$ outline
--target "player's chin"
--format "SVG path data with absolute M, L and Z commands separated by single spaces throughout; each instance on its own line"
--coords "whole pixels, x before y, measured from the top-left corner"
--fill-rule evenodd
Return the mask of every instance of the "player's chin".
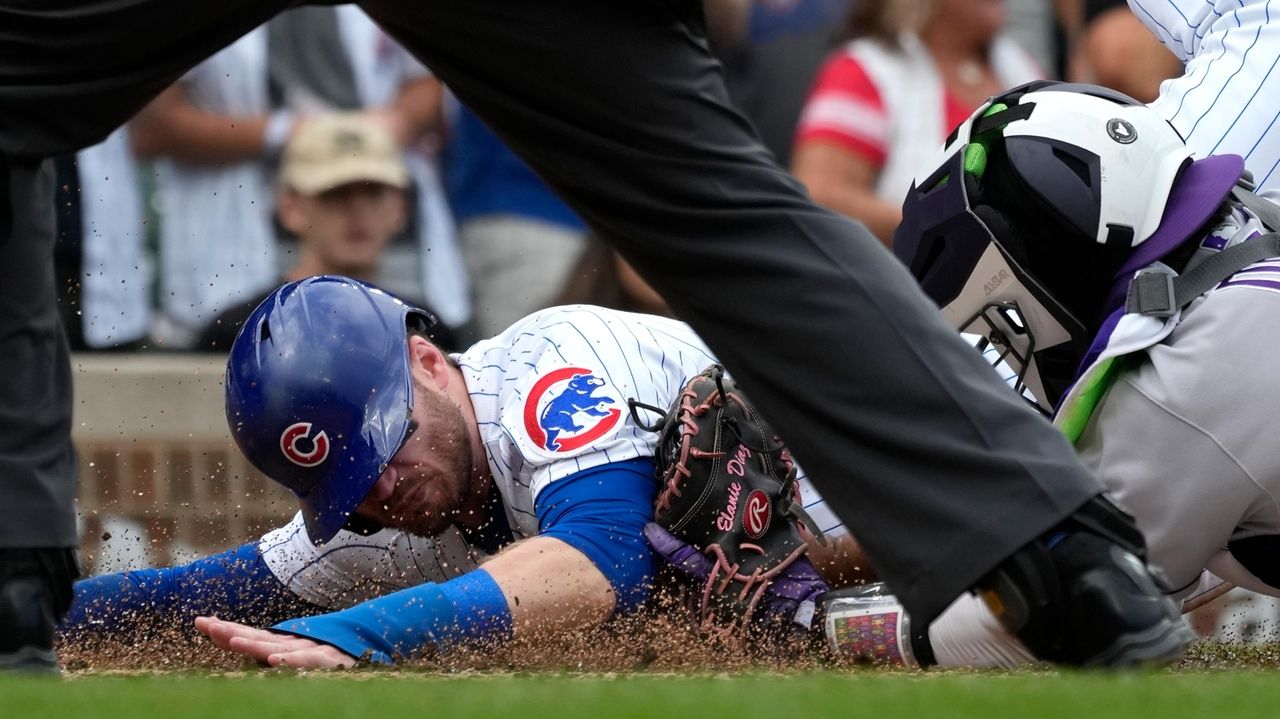
M 393 518 L 387 525 L 414 535 L 425 537 L 434 537 L 444 532 L 453 522 L 453 516 L 437 512 L 429 512 L 410 517 Z
M 393 512 L 389 518 L 388 525 L 420 536 L 436 536 L 452 524 L 456 513 L 450 508 L 433 501 L 432 493 L 428 490 L 426 497 L 420 501 Z

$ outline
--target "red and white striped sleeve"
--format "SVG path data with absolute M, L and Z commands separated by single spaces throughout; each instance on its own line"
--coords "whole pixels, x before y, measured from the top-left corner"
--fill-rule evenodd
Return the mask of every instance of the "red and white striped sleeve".
M 885 163 L 889 138 L 889 119 L 879 91 L 858 60 L 846 52 L 840 51 L 829 58 L 819 73 L 798 123 L 795 144 L 797 148 L 814 141 L 829 141 L 845 148 L 850 152 L 866 158 L 879 168 Z

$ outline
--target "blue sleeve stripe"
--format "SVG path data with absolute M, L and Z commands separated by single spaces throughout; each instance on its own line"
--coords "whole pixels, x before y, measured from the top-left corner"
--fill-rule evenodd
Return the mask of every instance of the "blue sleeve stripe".
M 651 458 L 641 458 L 594 467 L 553 482 L 540 492 L 535 504 L 541 535 L 555 537 L 584 553 L 609 581 L 618 598 L 617 611 L 633 611 L 647 598 L 655 569 L 654 558 L 642 534 L 644 524 L 651 520 L 657 487 L 654 477 L 654 465 Z

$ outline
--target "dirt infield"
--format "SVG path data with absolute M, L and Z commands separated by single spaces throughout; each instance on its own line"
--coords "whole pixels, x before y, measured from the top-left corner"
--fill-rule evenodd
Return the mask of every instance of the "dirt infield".
M 399 665 L 406 671 L 437 673 L 483 673 L 538 672 L 625 673 L 632 672 L 683 673 L 775 671 L 870 668 L 863 664 L 831 657 L 824 647 L 812 645 L 783 654 L 767 654 L 727 641 L 695 636 L 687 626 L 676 626 L 662 617 L 645 617 L 616 621 L 608 628 L 534 641 L 517 641 L 499 648 L 455 650 L 449 653 L 409 658 Z M 218 649 L 194 632 L 174 630 L 131 639 L 66 644 L 60 648 L 63 665 L 70 675 L 125 671 L 161 672 L 179 670 L 234 671 L 255 668 L 253 663 Z M 1193 646 L 1176 670 L 1190 672 L 1216 670 L 1280 670 L 1280 644 L 1248 645 L 1203 641 Z
M 401 663 L 406 668 L 447 672 L 575 671 L 608 672 L 647 670 L 666 672 L 733 671 L 819 668 L 833 666 L 825 651 L 815 647 L 803 647 L 784 656 L 767 656 L 729 641 L 695 636 L 689 627 L 675 626 L 663 618 L 637 617 L 615 621 L 609 628 L 511 643 L 501 647 L 482 649 L 456 649 L 450 652 L 409 658 Z M 195 669 L 223 671 L 244 668 L 253 664 L 215 647 L 211 642 L 191 631 L 173 629 L 134 638 L 64 643 L 60 648 L 63 666 L 70 672 Z

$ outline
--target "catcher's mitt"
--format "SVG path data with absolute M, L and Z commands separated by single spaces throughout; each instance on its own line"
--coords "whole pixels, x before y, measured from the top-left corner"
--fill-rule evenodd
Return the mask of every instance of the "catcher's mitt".
M 806 558 L 807 536 L 819 534 L 801 507 L 795 466 L 785 446 L 720 366 L 714 365 L 688 381 L 660 426 L 656 460 L 659 488 L 654 515 L 656 524 L 646 528 L 646 537 L 655 550 L 682 571 L 703 581 L 698 612 L 703 628 L 725 628 L 737 635 L 750 628 L 796 622 L 808 628 L 813 600 L 828 588 Z

